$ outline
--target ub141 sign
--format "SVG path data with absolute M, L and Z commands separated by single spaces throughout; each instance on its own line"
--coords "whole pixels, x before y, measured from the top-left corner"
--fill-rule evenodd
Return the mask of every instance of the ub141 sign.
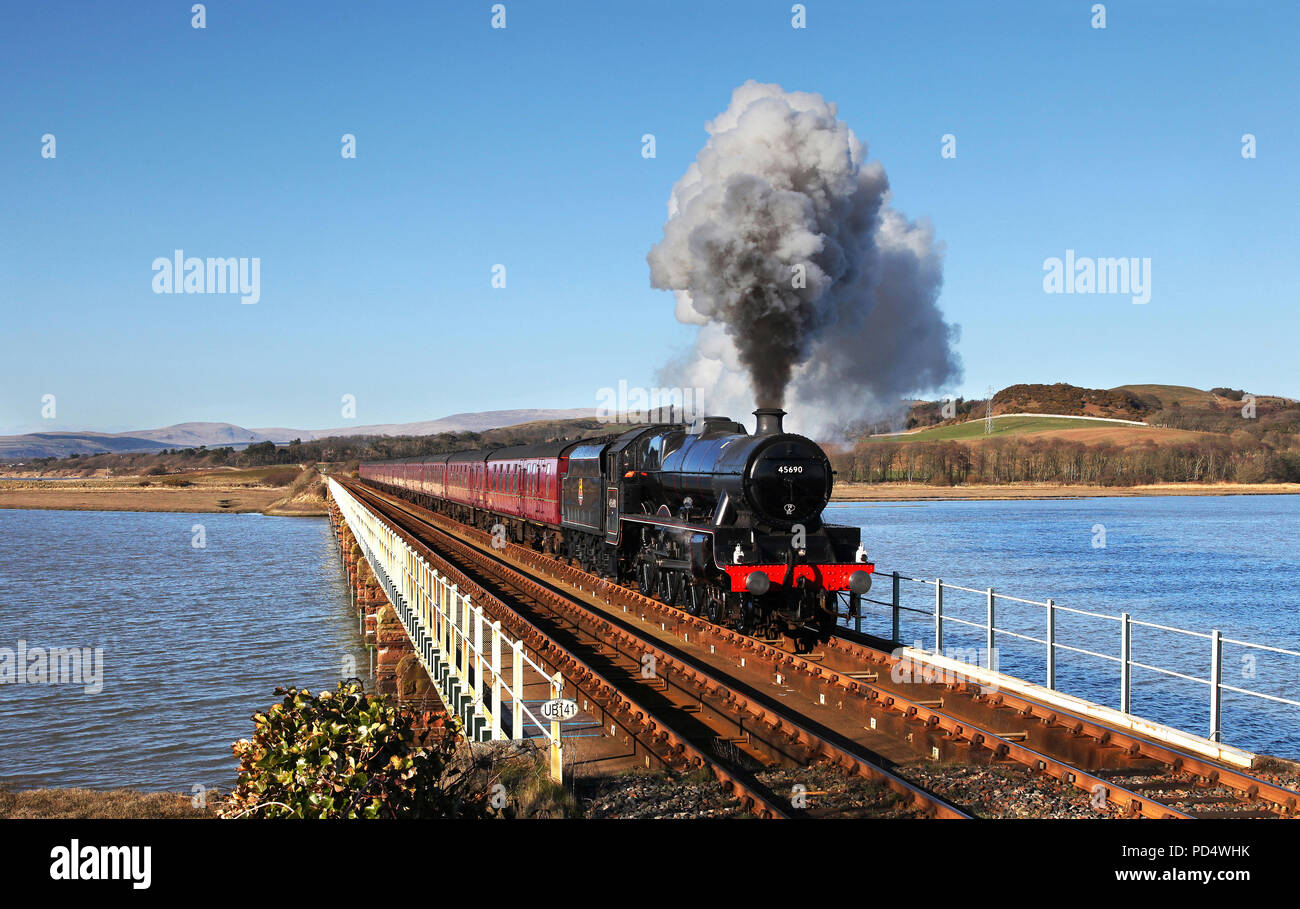
M 543 717 L 550 721 L 561 722 L 575 718 L 578 713 L 578 706 L 575 701 L 568 699 L 554 699 L 546 702 L 542 705 L 540 710 Z

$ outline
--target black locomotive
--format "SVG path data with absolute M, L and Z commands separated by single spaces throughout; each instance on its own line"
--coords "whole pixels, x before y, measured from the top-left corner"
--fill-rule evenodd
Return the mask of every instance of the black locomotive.
M 812 440 L 782 431 L 783 410 L 759 409 L 755 434 L 727 417 L 703 417 L 690 427 L 672 423 L 637 427 L 612 437 L 363 464 L 361 478 L 481 527 L 502 527 L 516 540 L 565 556 L 606 577 L 638 584 L 642 592 L 718 623 L 730 624 L 744 631 L 797 636 L 828 632 L 835 622 L 838 591 L 867 592 L 872 572 L 857 528 L 824 524 L 821 516 L 830 498 L 834 473 L 825 452 Z

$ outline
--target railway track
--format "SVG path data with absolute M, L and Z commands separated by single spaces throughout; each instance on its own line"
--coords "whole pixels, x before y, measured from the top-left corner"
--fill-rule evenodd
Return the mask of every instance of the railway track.
M 1090 768 L 1089 775 L 1098 784 L 1115 789 L 1116 804 L 1134 815 L 1206 818 L 1233 817 L 1295 817 L 1300 809 L 1300 792 L 1116 727 L 1011 692 L 993 691 L 974 681 L 915 680 L 917 666 L 848 632 L 833 637 L 827 645 L 819 668 L 833 672 L 859 671 L 864 666 L 877 675 L 878 690 L 924 704 L 939 701 L 943 713 L 959 722 L 976 723 L 1017 747 L 1055 756 L 1071 765 Z M 914 681 L 903 684 L 895 680 L 911 671 Z
M 1124 816 L 1159 818 L 1232 817 L 1294 817 L 1300 805 L 1300 793 L 1123 730 L 1021 697 L 962 680 L 898 681 L 899 658 L 862 640 L 836 635 L 817 653 L 796 653 L 783 641 L 761 640 L 715 625 L 633 590 L 522 546 L 507 544 L 499 554 L 532 571 L 593 595 L 605 605 L 660 629 L 654 641 L 641 643 L 661 652 L 675 643 L 707 648 L 710 667 L 720 660 L 761 675 L 785 695 L 796 695 L 810 706 L 800 714 L 806 724 L 809 711 L 818 713 L 819 727 L 847 745 L 865 763 L 878 756 L 859 740 L 886 737 L 905 742 L 918 757 L 935 761 L 1016 765 L 1086 793 L 1094 806 Z M 368 493 L 463 544 L 479 549 L 491 546 L 491 535 L 415 506 L 401 498 L 361 487 Z
M 902 805 L 910 812 L 937 817 L 968 817 L 963 811 L 874 763 L 851 742 L 837 740 L 792 710 L 770 702 L 756 692 L 675 648 L 640 634 L 628 623 L 589 607 L 554 583 L 519 570 L 493 551 L 490 535 L 482 534 L 474 545 L 440 525 L 447 520 L 403 500 L 355 483 L 345 483 L 350 492 L 388 520 L 416 548 L 547 663 L 563 672 L 584 710 L 600 716 L 603 726 L 658 764 L 678 770 L 706 767 L 756 815 L 775 818 L 807 815 L 788 790 L 774 791 L 774 781 L 788 779 L 781 770 L 829 764 L 863 785 L 846 793 L 849 806 L 842 814 L 861 813 L 864 800 L 886 809 Z M 836 814 L 835 809 L 821 806 L 818 816 Z

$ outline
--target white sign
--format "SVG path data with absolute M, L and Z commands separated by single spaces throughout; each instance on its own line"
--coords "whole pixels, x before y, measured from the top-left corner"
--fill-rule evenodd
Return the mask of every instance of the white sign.
M 545 719 L 552 721 L 564 721 L 572 719 L 578 714 L 578 706 L 575 701 L 568 699 L 554 699 L 544 703 L 541 707 L 540 712 Z

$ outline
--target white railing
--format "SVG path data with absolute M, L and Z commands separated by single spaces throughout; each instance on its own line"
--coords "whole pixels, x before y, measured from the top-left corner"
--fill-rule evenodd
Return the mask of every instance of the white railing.
M 1243 662 L 1253 667 L 1256 653 L 1266 653 L 1300 659 L 1300 652 L 1227 637 L 1218 630 L 1198 631 L 1134 619 L 1129 613 L 1107 614 L 1063 606 L 1050 599 L 1038 601 L 998 593 L 992 588 L 976 589 L 944 582 L 877 571 L 877 581 L 892 581 L 890 600 L 849 597 L 848 619 L 861 631 L 862 608 L 854 600 L 892 608 L 891 640 L 901 643 L 901 613 L 926 616 L 932 630 L 935 654 L 945 655 L 945 628 L 952 623 L 982 632 L 986 669 L 998 670 L 998 640 L 1008 638 L 1043 646 L 1045 687 L 1057 691 L 1058 654 L 1062 651 L 1104 660 L 1119 665 L 1119 710 L 1131 715 L 1134 669 L 1146 670 L 1166 677 L 1209 686 L 1209 739 L 1221 743 L 1223 695 L 1227 692 L 1300 708 L 1300 700 L 1228 684 L 1223 673 L 1223 645 L 1244 648 Z M 1134 659 L 1133 627 L 1150 629 L 1205 643 L 1206 677 Z M 1058 624 L 1062 616 L 1079 617 L 1111 625 L 1118 653 L 1106 653 L 1085 647 L 1061 642 Z M 982 622 L 959 617 L 946 610 L 946 594 L 957 592 L 975 595 L 983 601 Z M 999 623 L 1000 603 L 1016 604 L 1018 619 L 1026 621 L 1024 606 L 1031 608 L 1027 621 L 1043 629 L 1041 637 Z M 901 584 L 923 585 L 933 589 L 929 609 L 902 606 Z M 1075 632 L 1089 641 L 1105 638 L 1104 633 L 1091 629 Z M 973 659 L 949 652 L 947 657 L 979 666 L 978 651 Z M 1290 680 L 1300 676 L 1300 662 L 1292 670 L 1274 674 Z M 1180 655 L 1195 660 L 1190 650 L 1182 650 Z
M 536 728 L 551 752 L 551 775 L 558 783 L 562 758 L 559 721 L 544 723 L 530 708 L 524 696 L 526 676 L 550 690 L 551 698 L 563 697 L 564 681 L 561 672 L 550 673 L 527 653 L 521 640 L 512 640 L 481 608 L 415 551 L 389 525 L 331 478 L 330 492 L 415 647 L 416 652 L 450 712 L 464 720 L 467 738 L 482 741 L 527 738 L 529 728 Z M 507 652 L 510 656 L 508 668 L 502 658 Z

